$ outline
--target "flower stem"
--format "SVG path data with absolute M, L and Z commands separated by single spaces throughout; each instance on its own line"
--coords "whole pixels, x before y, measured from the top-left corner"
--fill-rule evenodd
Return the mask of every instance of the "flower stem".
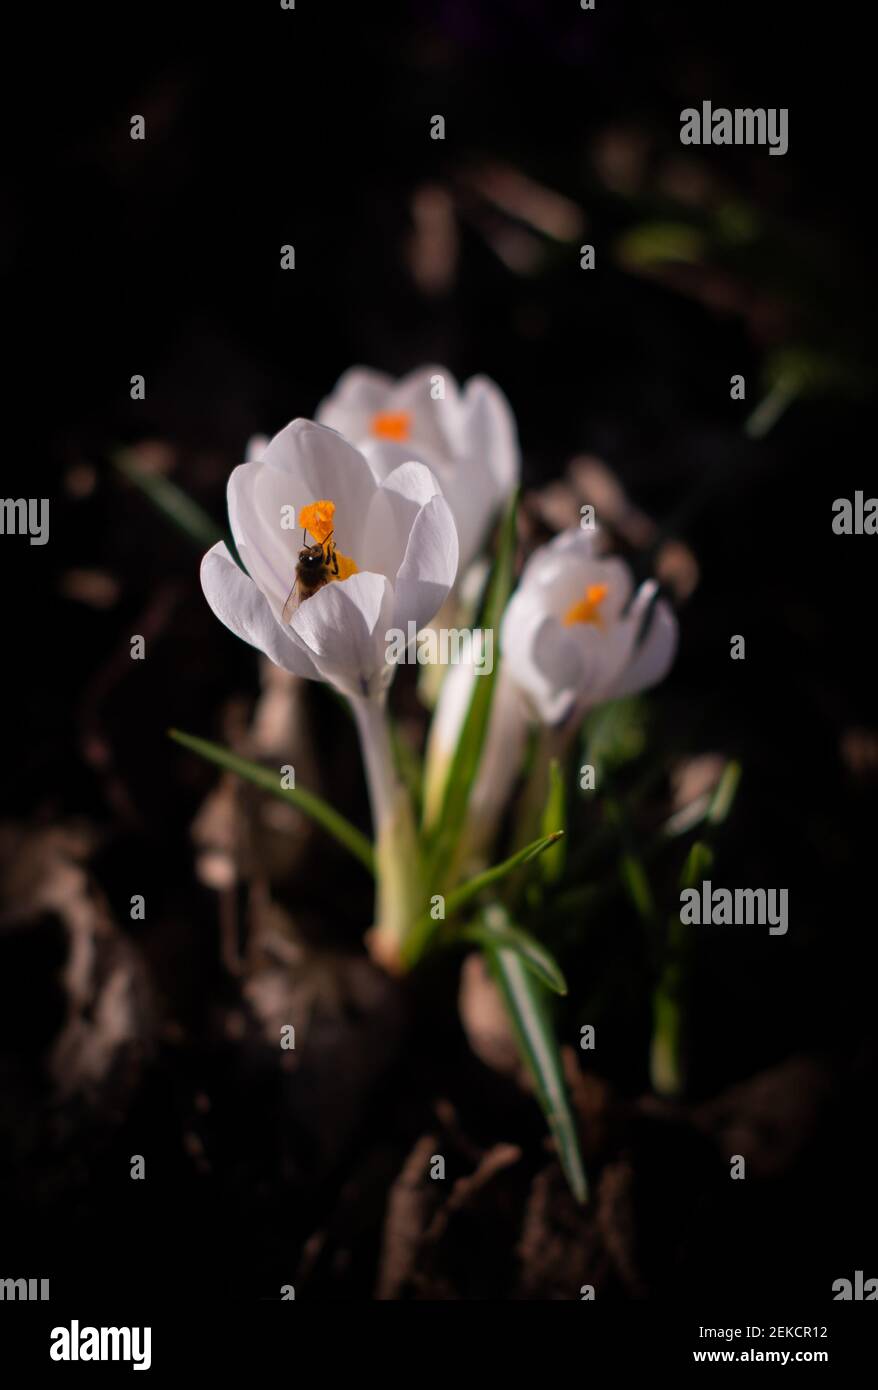
M 686 928 L 678 918 L 672 923 L 667 953 L 653 997 L 653 1028 L 650 1047 L 650 1077 L 653 1088 L 658 1095 L 668 1098 L 678 1098 L 683 1095 L 686 1085 L 687 1024 L 688 1018 L 689 945 Z
M 360 739 L 372 814 L 377 876 L 375 924 L 367 936 L 367 946 L 373 959 L 391 973 L 400 973 L 404 968 L 402 946 L 405 938 L 423 912 L 425 901 L 420 881 L 420 856 L 410 798 L 396 771 L 386 710 L 386 694 L 378 697 L 350 697 Z
M 541 725 L 536 739 L 528 784 L 523 793 L 514 829 L 514 847 L 518 848 L 533 841 L 540 832 L 550 784 L 550 771 L 552 762 L 557 761 L 564 769 L 575 736 L 581 724 L 581 715 L 573 717 L 560 726 L 550 727 Z
M 392 806 L 398 785 L 386 712 L 386 696 L 376 697 L 351 697 L 351 704 L 359 735 L 365 769 L 374 829 L 377 835 Z

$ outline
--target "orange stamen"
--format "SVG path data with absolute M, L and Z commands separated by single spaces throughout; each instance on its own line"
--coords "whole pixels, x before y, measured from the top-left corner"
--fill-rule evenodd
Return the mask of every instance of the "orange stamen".
M 313 536 L 315 541 L 322 544 L 332 532 L 334 523 L 335 504 L 330 500 L 319 500 L 301 508 L 299 515 L 299 525 Z
M 409 413 L 405 411 L 393 412 L 377 412 L 373 417 L 371 423 L 371 432 L 374 436 L 399 443 L 405 443 L 409 439 L 411 428 L 411 418 Z
M 315 541 L 324 546 L 328 540 L 327 559 L 333 557 L 339 573 L 330 572 L 328 576 L 329 580 L 343 580 L 359 572 L 356 563 L 337 549 L 335 541 L 329 539 L 334 528 L 335 503 L 329 499 L 316 501 L 301 508 L 299 514 L 299 525 L 313 537 Z
M 604 584 L 595 584 L 587 586 L 584 597 L 571 605 L 564 617 L 563 622 L 566 627 L 578 624 L 593 624 L 599 627 L 604 627 L 599 611 L 599 606 L 607 596 L 608 586 Z

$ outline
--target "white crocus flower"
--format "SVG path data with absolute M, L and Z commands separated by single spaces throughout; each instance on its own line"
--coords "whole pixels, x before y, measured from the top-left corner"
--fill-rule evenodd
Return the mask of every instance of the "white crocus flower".
M 247 573 L 241 570 L 221 541 L 203 559 L 201 574 L 203 590 L 216 615 L 237 635 L 267 654 L 277 665 L 306 678 L 326 680 L 351 697 L 375 695 L 387 685 L 394 669 L 386 662 L 387 630 L 428 623 L 443 602 L 456 576 L 458 547 L 453 519 L 434 477 L 423 464 L 406 461 L 388 471 L 381 483 L 365 457 L 333 431 L 305 420 L 296 420 L 271 440 L 259 458 L 235 468 L 228 482 L 228 509 L 232 536 Z M 286 622 L 283 618 L 284 605 L 296 581 L 297 558 L 303 545 L 303 525 L 309 521 L 307 545 L 332 538 L 341 573 L 296 607 Z
M 576 528 L 564 532 L 531 555 L 504 615 L 501 634 L 502 659 L 509 674 L 527 698 L 538 721 L 551 729 L 567 724 L 600 703 L 642 690 L 661 681 L 671 666 L 677 643 L 677 622 L 667 601 L 656 597 L 658 585 L 648 580 L 635 593 L 631 568 L 619 557 L 604 557 L 596 553 L 596 531 Z
M 386 662 L 389 630 L 414 631 L 435 616 L 456 578 L 459 545 L 452 515 L 431 472 L 421 462 L 405 461 L 385 470 L 382 482 L 365 457 L 331 429 L 298 419 L 281 431 L 255 458 L 233 470 L 227 489 L 231 532 L 247 574 L 235 562 L 224 543 L 215 544 L 201 563 L 201 583 L 210 606 L 225 625 L 284 669 L 309 679 L 326 680 L 350 698 L 361 737 L 376 835 L 379 878 L 378 918 L 372 941 L 373 954 L 389 966 L 395 965 L 401 937 L 422 909 L 418 886 L 414 829 L 407 797 L 395 774 L 384 707 L 393 667 Z M 288 607 L 302 543 L 302 527 L 308 531 L 304 544 L 320 543 L 335 561 L 321 588 Z
M 544 803 L 550 758 L 563 756 L 587 711 L 598 704 L 655 685 L 668 672 L 677 646 L 677 623 L 669 604 L 656 598 L 657 586 L 652 580 L 635 590 L 630 569 L 622 559 L 597 555 L 595 533 L 577 529 L 564 532 L 532 555 L 504 615 L 501 633 L 501 656 L 488 731 L 470 804 L 467 840 L 476 856 L 488 849 L 523 763 L 529 725 L 539 729 L 526 810 L 519 817 L 528 838 L 537 834 L 537 817 Z M 425 807 L 428 818 L 436 814 L 477 676 L 472 666 L 453 669 L 443 684 L 428 743 Z
M 380 372 L 361 367 L 349 369 L 318 408 L 317 419 L 337 430 L 364 452 L 380 475 L 395 464 L 414 457 L 429 466 L 437 478 L 453 513 L 460 541 L 460 567 L 462 575 L 476 555 L 490 527 L 519 482 L 520 454 L 514 417 L 506 397 L 491 379 L 480 376 L 471 378 L 462 389 L 446 368 L 428 365 L 396 380 Z

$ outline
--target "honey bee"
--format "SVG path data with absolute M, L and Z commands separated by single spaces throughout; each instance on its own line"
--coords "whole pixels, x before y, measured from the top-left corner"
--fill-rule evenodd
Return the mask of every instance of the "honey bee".
M 303 546 L 298 555 L 293 586 L 283 606 L 282 621 L 287 624 L 301 603 L 312 596 L 339 574 L 339 568 L 335 545 L 331 531 L 323 541 L 310 545 L 304 545 L 305 533 L 303 533 Z

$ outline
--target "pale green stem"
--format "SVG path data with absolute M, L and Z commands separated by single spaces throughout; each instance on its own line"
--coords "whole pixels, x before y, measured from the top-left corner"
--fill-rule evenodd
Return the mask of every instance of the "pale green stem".
M 351 704 L 359 734 L 371 807 L 375 845 L 376 889 L 375 923 L 366 940 L 372 958 L 393 974 L 403 970 L 402 943 L 424 910 L 425 900 L 420 881 L 419 850 L 410 798 L 396 771 L 386 711 L 386 695 L 376 697 L 351 697 Z
M 678 917 L 671 924 L 668 945 L 659 980 L 653 995 L 653 1028 L 650 1049 L 650 1078 L 656 1094 L 668 1098 L 678 1098 L 684 1094 L 686 1083 L 686 1030 L 688 1019 L 688 995 L 691 943 L 688 929 Z
M 577 716 L 556 727 L 540 726 L 537 738 L 529 780 L 523 795 L 521 809 L 515 825 L 514 847 L 519 848 L 533 841 L 540 833 L 542 816 L 547 800 L 549 788 L 549 772 L 552 761 L 557 758 L 563 768 L 570 748 L 581 723 L 581 716 Z

